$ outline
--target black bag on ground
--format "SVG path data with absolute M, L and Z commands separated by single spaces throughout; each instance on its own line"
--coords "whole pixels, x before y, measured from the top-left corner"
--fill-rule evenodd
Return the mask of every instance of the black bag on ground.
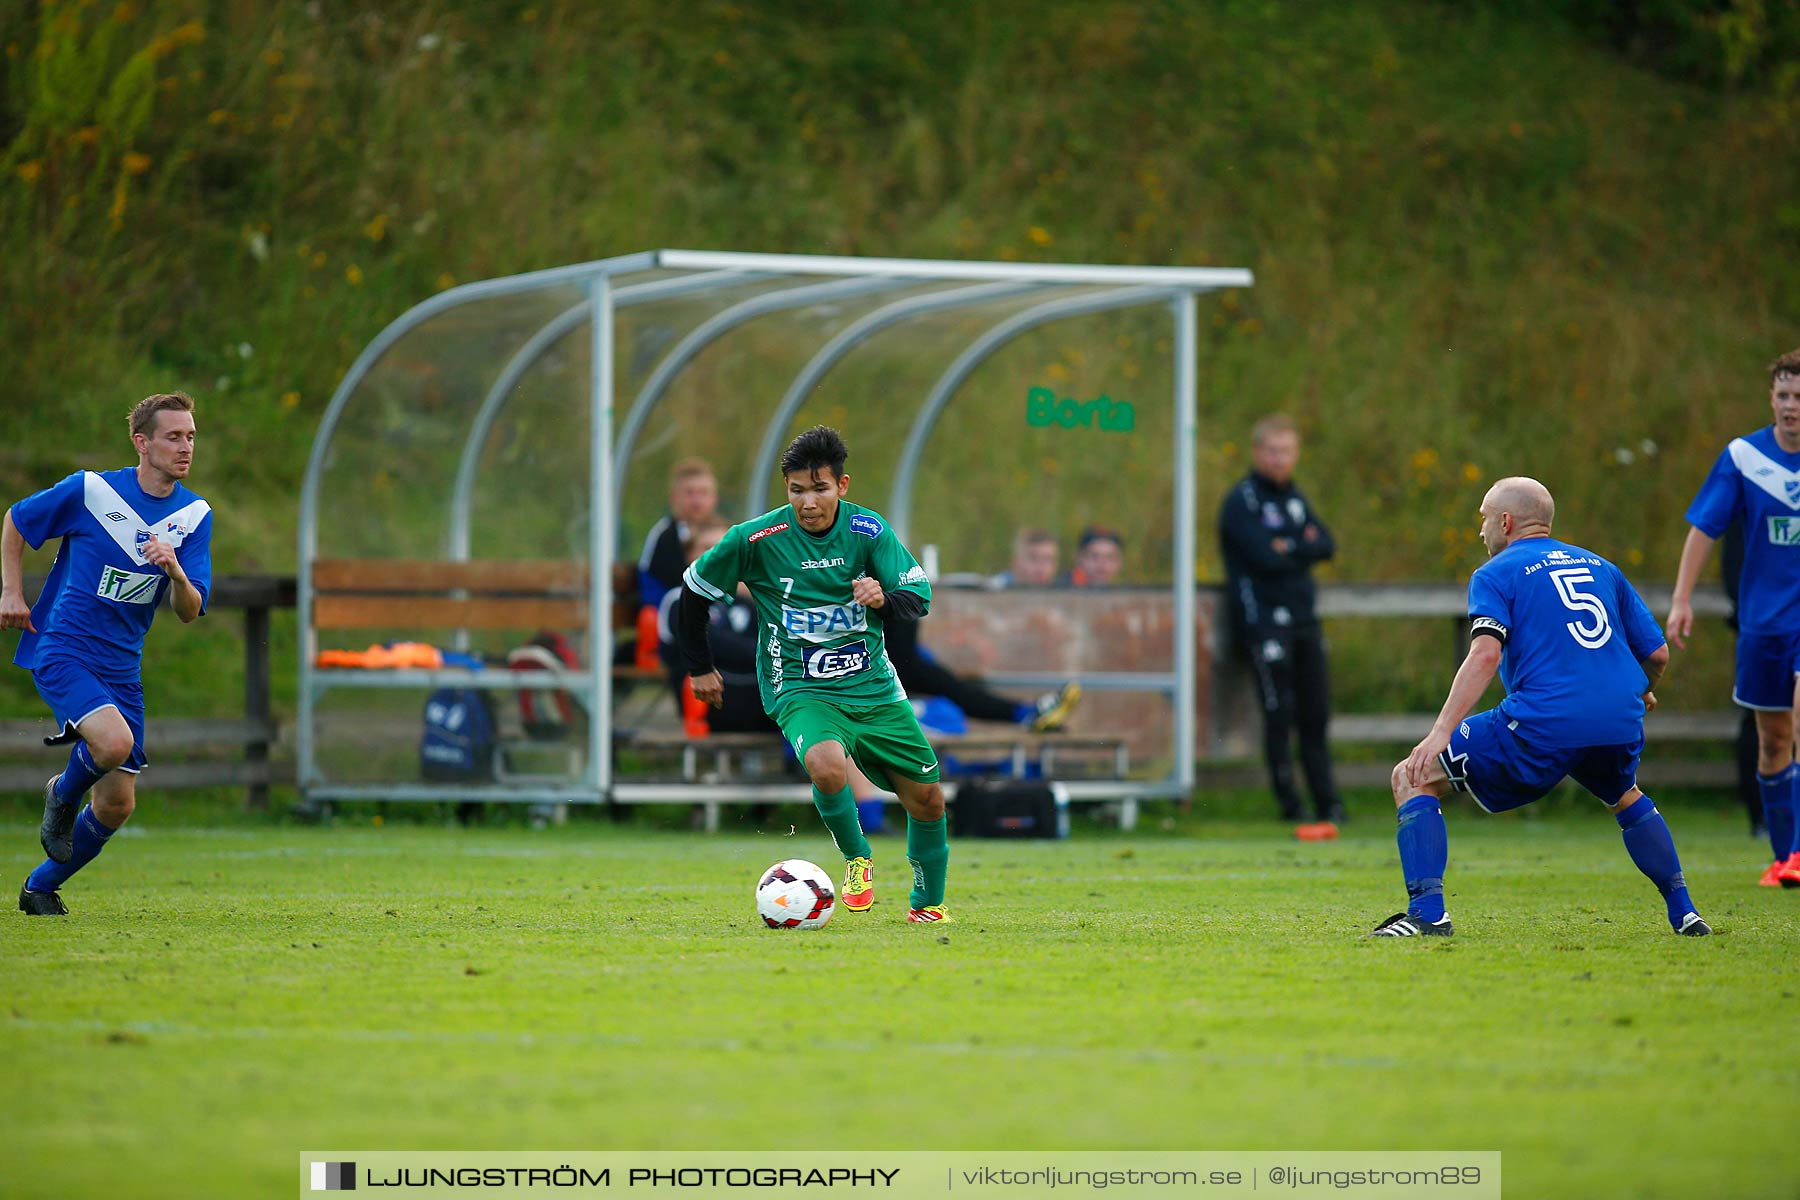
M 420 753 L 421 774 L 425 780 L 438 782 L 490 782 L 495 774 L 497 742 L 497 720 L 489 694 L 481 689 L 445 688 L 434 692 L 428 698 L 424 709 Z
M 961 838 L 1059 838 L 1068 836 L 1068 801 L 1056 785 L 1041 781 L 986 777 L 975 777 L 959 782 L 954 798 L 948 805 L 951 835 Z

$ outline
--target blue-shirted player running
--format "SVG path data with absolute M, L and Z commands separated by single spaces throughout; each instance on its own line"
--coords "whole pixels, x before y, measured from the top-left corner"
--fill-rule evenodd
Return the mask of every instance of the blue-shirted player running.
M 1543 797 L 1567 775 L 1593 794 L 1615 815 L 1632 861 L 1663 895 L 1671 928 L 1691 937 L 1713 932 L 1692 906 L 1669 829 L 1652 801 L 1635 784 L 1645 713 L 1655 707 L 1654 687 L 1669 656 L 1656 620 L 1616 566 L 1591 552 L 1550 537 L 1555 505 L 1548 490 L 1533 478 L 1509 477 L 1495 483 L 1481 503 L 1481 536 L 1491 558 L 1472 575 L 1469 587 L 1471 646 L 1431 732 L 1393 772 L 1400 857 L 1410 905 L 1375 928 L 1374 936 L 1402 937 L 1452 934 L 1443 899 L 1448 837 L 1439 801 L 1453 789 L 1465 792 L 1489 813 L 1515 809 Z M 1497 669 L 1508 694 L 1498 707 L 1470 716 Z
M 1733 441 L 1723 450 L 1685 516 L 1691 526 L 1680 559 L 1667 629 L 1670 642 L 1682 650 L 1693 623 L 1692 592 L 1714 542 L 1734 519 L 1743 519 L 1744 558 L 1738 589 L 1738 630 L 1734 702 L 1754 711 L 1758 737 L 1758 779 L 1773 858 L 1759 883 L 1800 889 L 1800 770 L 1795 763 L 1795 705 L 1800 702 L 1795 675 L 1800 672 L 1800 348 L 1769 364 L 1773 424 Z
M 67 911 L 58 893 L 64 881 L 96 857 L 134 810 L 136 774 L 144 768 L 144 702 L 140 674 L 143 641 L 164 595 L 184 624 L 203 614 L 211 582 L 211 509 L 181 483 L 191 468 L 195 434 L 192 399 L 180 393 L 152 395 L 133 407 L 130 430 L 140 460 L 136 467 L 104 472 L 79 471 L 10 507 L 0 528 L 0 628 L 24 630 L 13 661 L 29 670 L 71 749 L 67 767 L 47 783 L 40 840 L 48 859 L 30 874 L 20 892 L 19 909 L 30 915 L 62 915 Z M 63 539 L 37 604 L 27 607 L 20 584 L 24 544 L 37 548 L 54 536 Z

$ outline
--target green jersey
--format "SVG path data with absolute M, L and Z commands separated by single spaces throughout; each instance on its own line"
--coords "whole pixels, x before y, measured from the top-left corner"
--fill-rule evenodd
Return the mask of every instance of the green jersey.
M 878 513 L 841 500 L 832 529 L 818 536 L 805 531 L 788 505 L 732 527 L 721 541 L 687 569 L 683 580 L 694 592 L 716 602 L 727 600 L 741 582 L 750 589 L 759 625 L 756 666 L 763 706 L 772 716 L 794 698 L 803 696 L 853 706 L 870 706 L 907 698 L 885 651 L 882 611 L 869 609 L 853 600 L 853 580 L 868 575 L 890 593 L 905 591 L 917 595 L 928 610 L 931 590 L 924 572 Z

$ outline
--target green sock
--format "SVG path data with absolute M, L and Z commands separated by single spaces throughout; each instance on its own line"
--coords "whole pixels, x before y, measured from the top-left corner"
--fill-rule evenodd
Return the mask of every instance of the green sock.
M 813 800 L 839 851 L 846 860 L 857 857 L 872 858 L 871 849 L 861 828 L 852 789 L 847 785 L 837 793 L 827 796 L 815 786 L 812 790 Z
M 911 907 L 916 909 L 943 904 L 949 854 L 945 817 L 931 822 L 921 822 L 908 815 L 907 855 L 914 871 L 914 884 L 910 894 Z

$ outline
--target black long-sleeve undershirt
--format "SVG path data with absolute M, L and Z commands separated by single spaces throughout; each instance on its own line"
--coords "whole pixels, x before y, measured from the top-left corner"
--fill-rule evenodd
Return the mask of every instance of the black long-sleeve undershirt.
M 708 637 L 708 629 L 711 601 L 697 593 L 684 582 L 672 615 L 671 626 L 682 667 L 690 675 L 706 675 L 716 668 Z M 885 621 L 915 621 L 923 615 L 926 606 L 917 594 L 905 591 L 885 592 L 885 601 L 881 611 Z

